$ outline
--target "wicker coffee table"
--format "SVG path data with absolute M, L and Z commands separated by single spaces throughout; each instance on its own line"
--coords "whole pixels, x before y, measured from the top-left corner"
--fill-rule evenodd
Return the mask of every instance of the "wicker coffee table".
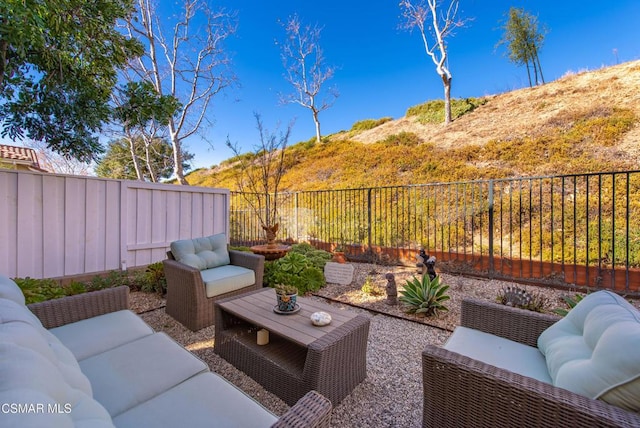
M 308 391 L 315 390 L 331 400 L 334 406 L 353 390 L 366 376 L 366 350 L 370 322 L 367 317 L 345 310 L 340 310 L 313 300 L 297 297 L 301 310 L 294 315 L 278 315 L 273 310 L 276 303 L 275 291 L 269 287 L 262 290 L 216 301 L 215 342 L 215 352 L 290 405 L 292 405 Z M 316 311 L 328 312 L 333 319 L 329 325 L 321 327 L 312 326 L 309 316 Z M 260 346 L 256 342 L 257 330 L 263 328 L 269 331 L 269 344 Z

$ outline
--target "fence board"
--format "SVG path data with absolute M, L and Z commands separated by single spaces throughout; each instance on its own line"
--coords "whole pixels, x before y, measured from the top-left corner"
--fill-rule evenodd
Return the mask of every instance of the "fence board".
M 18 199 L 17 210 L 17 228 L 19 235 L 17 241 L 18 246 L 17 248 L 18 260 L 25 260 L 18 265 L 18 273 L 23 275 L 33 271 L 35 275 L 42 275 L 42 269 L 43 243 L 39 238 L 43 233 L 43 222 L 41 205 L 42 201 L 42 181 L 36 176 L 21 176 L 18 181 L 17 191 L 20 193 L 26 192 L 37 194 L 38 198 L 28 200 L 22 199 Z
M 0 243 L 0 272 L 11 277 L 55 278 L 75 275 L 96 273 L 123 268 L 141 266 L 164 259 L 170 242 L 177 239 L 203 236 L 203 231 L 228 234 L 228 190 L 125 181 L 9 170 L 0 170 Z
M 51 276 L 60 276 L 64 275 L 64 261 L 65 257 L 64 236 L 64 209 L 65 187 L 64 179 L 55 176 L 53 179 L 43 180 L 43 198 L 42 202 L 43 208 L 46 207 L 45 226 L 46 233 L 43 234 L 43 243 L 45 254 L 48 256 L 44 258 L 43 272 L 51 273 Z

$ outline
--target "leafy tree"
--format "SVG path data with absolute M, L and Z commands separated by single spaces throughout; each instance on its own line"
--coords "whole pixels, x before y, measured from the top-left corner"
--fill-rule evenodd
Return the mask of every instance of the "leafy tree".
M 156 180 L 170 178 L 174 170 L 171 144 L 167 140 L 155 139 L 147 146 L 140 137 L 134 141 L 134 149 L 138 159 L 144 159 L 149 158 L 149 162 L 144 162 L 145 170 L 140 167 L 143 178 L 139 178 L 131 155 L 130 142 L 126 139 L 115 140 L 110 143 L 107 151 L 95 168 L 96 176 L 118 179 L 140 180 L 152 181 L 150 177 L 156 177 Z M 191 153 L 184 151 L 183 156 L 183 169 L 187 171 L 190 167 L 188 162 L 195 157 Z
M 498 42 L 498 46 L 503 45 L 507 46 L 509 60 L 517 65 L 525 65 L 527 69 L 527 73 L 530 87 L 534 85 L 544 83 L 544 79 L 538 55 L 543 43 L 546 32 L 545 28 L 539 26 L 537 17 L 530 14 L 521 8 L 511 7 L 508 13 L 508 18 L 503 27 L 504 33 L 503 38 Z M 532 67 L 534 74 L 534 79 L 532 82 L 531 71 Z
M 178 4 L 181 10 L 177 14 L 157 14 L 157 0 L 138 0 L 138 7 L 135 15 L 128 19 L 126 29 L 129 37 L 138 40 L 147 47 L 146 53 L 136 61 L 132 62 L 125 78 L 129 81 L 143 81 L 150 82 L 159 96 L 171 95 L 179 101 L 183 108 L 168 120 L 168 138 L 172 146 L 174 174 L 180 184 L 189 184 L 184 176 L 182 143 L 187 138 L 199 132 L 204 124 L 211 123 L 209 107 L 214 96 L 233 84 L 236 79 L 230 68 L 231 60 L 224 49 L 224 43 L 236 30 L 236 15 L 225 10 L 211 11 L 208 0 L 181 0 Z
M 95 135 L 110 115 L 109 98 L 116 81 L 118 69 L 126 65 L 128 60 L 142 53 L 143 47 L 134 40 L 129 40 L 115 28 L 117 20 L 126 18 L 132 10 L 132 0 L 98 0 L 89 2 L 85 0 L 3 0 L 0 4 L 0 120 L 2 124 L 2 136 L 15 140 L 29 139 L 46 142 L 47 147 L 65 156 L 88 162 L 104 150 Z
M 465 21 L 457 18 L 458 7 L 459 3 L 455 0 L 450 1 L 444 14 L 437 0 L 427 0 L 426 6 L 423 1 L 401 0 L 400 6 L 404 20 L 403 27 L 409 30 L 418 28 L 427 54 L 435 64 L 437 74 L 441 77 L 444 88 L 444 123 L 448 124 L 452 121 L 451 106 L 451 88 L 452 76 L 448 64 L 448 53 L 445 39 L 453 35 L 455 29 L 464 26 Z M 430 16 L 431 22 L 426 22 Z
M 319 43 L 321 29 L 316 26 L 303 26 L 298 16 L 294 15 L 283 24 L 286 32 L 286 39 L 281 45 L 282 52 L 281 56 L 283 65 L 286 71 L 285 79 L 295 88 L 292 93 L 280 96 L 282 104 L 296 103 L 310 110 L 315 124 L 316 142 L 321 143 L 321 136 L 319 116 L 320 112 L 332 106 L 339 94 L 335 88 L 328 88 L 328 94 L 324 99 L 319 99 L 319 95 L 324 83 L 333 77 L 336 68 L 326 65 L 322 50 Z
M 150 181 L 157 182 L 158 178 L 155 174 L 156 169 L 153 165 L 154 160 L 151 154 L 153 142 L 157 139 L 158 132 L 166 126 L 170 120 L 179 110 L 181 106 L 177 99 L 171 95 L 162 96 L 157 93 L 153 85 L 149 82 L 127 82 L 119 97 L 114 96 L 114 100 L 118 105 L 114 110 L 114 117 L 122 124 L 124 136 L 129 142 L 132 163 L 136 172 L 138 180 L 144 180 L 135 141 L 143 140 L 145 155 L 143 159 L 146 161 Z

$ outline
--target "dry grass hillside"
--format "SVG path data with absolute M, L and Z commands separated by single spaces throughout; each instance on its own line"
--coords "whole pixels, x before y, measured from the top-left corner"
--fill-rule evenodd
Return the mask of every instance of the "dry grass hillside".
M 374 186 L 492 178 L 636 169 L 640 166 L 640 60 L 593 71 L 570 74 L 542 86 L 485 97 L 482 105 L 460 116 L 446 127 L 439 123 L 427 123 L 416 115 L 388 121 L 363 131 L 355 123 L 353 129 L 328 136 L 323 143 L 303 142 L 288 147 L 288 169 L 282 181 L 283 187 L 289 190 L 301 190 Z M 235 163 L 231 159 L 212 169 L 195 171 L 188 178 L 191 184 L 235 188 Z

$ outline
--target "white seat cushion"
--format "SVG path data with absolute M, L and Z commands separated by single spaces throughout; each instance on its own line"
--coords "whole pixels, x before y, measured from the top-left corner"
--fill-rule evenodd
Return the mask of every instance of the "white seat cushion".
M 443 348 L 485 363 L 497 367 L 551 384 L 552 380 L 548 372 L 545 359 L 541 352 L 536 348 L 483 332 L 460 326 L 458 326 Z
M 184 427 L 195 428 L 265 428 L 270 426 L 278 420 L 275 416 L 251 398 L 218 375 L 209 372 L 198 375 L 162 394 L 114 418 L 114 423 L 120 428 L 136 428 L 143 427 L 166 428 Z
M 54 328 L 50 330 L 73 354 L 78 361 L 149 335 L 155 332 L 140 318 L 129 310 L 121 310 Z
M 209 370 L 206 364 L 163 333 L 156 333 L 80 361 L 80 367 L 92 384 L 94 398 L 100 402 L 113 417 L 164 392 L 197 374 Z M 210 400 L 215 397 L 206 397 Z
M 238 290 L 245 287 L 255 284 L 255 271 L 240 266 L 230 265 L 227 265 L 201 271 L 202 278 L 205 285 L 206 293 L 207 297 L 213 297 Z
M 538 346 L 545 356 L 554 385 L 594 399 L 601 399 L 606 402 L 634 412 L 640 411 L 640 312 L 617 294 L 607 291 L 600 291 L 588 295 L 562 319 L 543 332 L 538 340 Z

